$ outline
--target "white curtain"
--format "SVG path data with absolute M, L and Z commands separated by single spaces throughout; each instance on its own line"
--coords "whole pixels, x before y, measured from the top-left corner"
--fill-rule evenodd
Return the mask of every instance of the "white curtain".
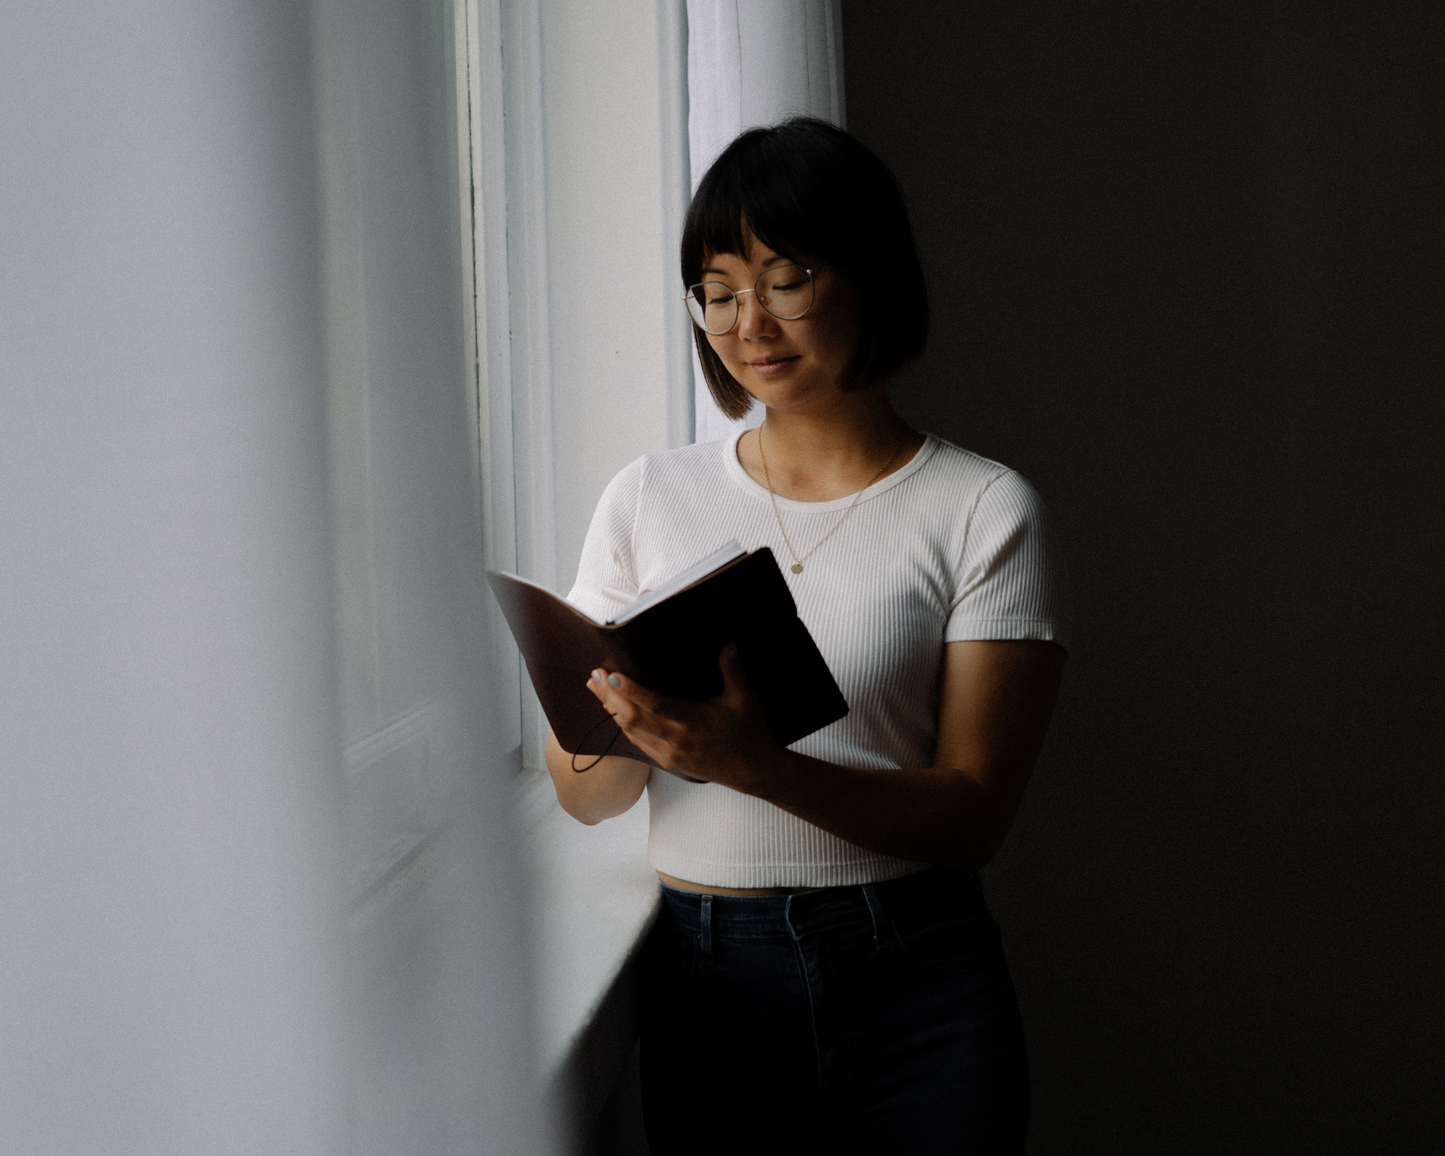
M 693 190 L 719 153 L 745 128 L 771 124 L 792 115 L 812 115 L 846 128 L 842 47 L 841 0 L 688 0 L 688 75 L 690 164 Z M 713 403 L 701 371 L 694 358 L 696 441 L 723 438 L 739 425 L 758 425 L 764 416 L 758 407 L 741 422 L 730 421 Z
M 0 557 L 0 1016 L 0 1152 L 172 1156 L 211 1152 L 334 1154 L 545 1151 L 522 940 L 526 928 L 508 818 L 511 777 L 488 723 L 481 569 L 469 448 L 460 289 L 460 195 L 450 170 L 448 4 L 355 0 L 217 5 L 171 0 L 123 6 L 87 0 L 63 6 L 0 4 Z

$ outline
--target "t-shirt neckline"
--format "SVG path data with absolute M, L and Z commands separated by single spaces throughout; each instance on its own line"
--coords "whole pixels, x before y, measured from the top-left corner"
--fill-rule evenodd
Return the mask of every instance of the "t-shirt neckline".
M 932 433 L 925 433 L 924 443 L 902 467 L 879 481 L 866 487 L 856 499 L 860 505 L 884 493 L 918 471 L 934 453 L 939 441 Z M 747 429 L 741 429 L 729 436 L 722 444 L 724 465 L 731 479 L 745 491 L 765 504 L 772 500 L 768 489 L 751 477 L 743 467 L 737 457 L 737 444 Z M 805 502 L 776 495 L 777 508 L 804 514 L 822 514 L 845 509 L 854 502 L 855 494 L 849 494 L 839 498 L 822 502 Z

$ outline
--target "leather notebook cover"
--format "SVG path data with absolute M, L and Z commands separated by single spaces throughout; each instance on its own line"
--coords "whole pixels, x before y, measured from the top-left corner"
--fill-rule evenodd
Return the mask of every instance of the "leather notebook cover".
M 718 659 L 722 647 L 732 640 L 773 735 L 785 746 L 845 716 L 849 708 L 798 612 L 771 550 L 765 546 L 730 563 L 618 625 L 599 624 L 556 595 L 512 575 L 489 571 L 487 577 L 519 646 L 546 717 L 564 750 L 581 755 L 599 755 L 613 738 L 615 725 L 585 684 L 594 668 L 618 670 L 660 694 L 696 700 L 712 699 L 723 691 Z M 651 763 L 651 759 L 619 733 L 609 752 Z

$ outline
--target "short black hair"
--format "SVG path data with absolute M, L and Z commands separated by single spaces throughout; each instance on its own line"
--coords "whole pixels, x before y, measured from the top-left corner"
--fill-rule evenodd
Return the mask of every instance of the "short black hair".
M 774 126 L 749 129 L 734 139 L 713 163 L 699 184 L 686 217 L 681 244 L 681 268 L 684 286 L 698 284 L 706 257 L 723 253 L 744 255 L 743 223 L 771 250 L 798 260 L 806 256 L 846 271 L 856 284 L 860 310 L 859 343 L 844 384 L 846 389 L 862 389 L 888 379 L 925 350 L 929 321 L 927 293 L 902 192 L 890 171 L 874 153 L 838 127 L 815 118 L 795 117 Z M 696 325 L 693 330 L 701 365 L 714 399 L 725 414 L 738 419 L 750 409 L 753 399 L 727 370 Z

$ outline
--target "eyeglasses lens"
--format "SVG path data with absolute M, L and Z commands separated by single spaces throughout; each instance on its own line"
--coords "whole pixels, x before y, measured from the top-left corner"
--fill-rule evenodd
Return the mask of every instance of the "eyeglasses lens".
M 813 281 L 811 275 L 800 266 L 790 264 L 769 270 L 761 276 L 756 286 L 759 303 L 773 316 L 782 320 L 792 320 L 800 318 L 808 311 L 813 301 Z
M 807 269 L 790 264 L 765 271 L 755 284 L 758 303 L 771 315 L 781 320 L 796 320 L 808 312 L 814 300 L 813 278 Z M 686 300 L 689 311 L 696 324 L 709 334 L 720 335 L 729 332 L 737 322 L 740 295 L 721 282 L 709 281 L 690 287 Z
M 693 319 L 705 332 L 716 335 L 728 332 L 737 320 L 737 299 L 733 292 L 721 282 L 706 282 L 691 287 L 687 299 L 687 304 Z

